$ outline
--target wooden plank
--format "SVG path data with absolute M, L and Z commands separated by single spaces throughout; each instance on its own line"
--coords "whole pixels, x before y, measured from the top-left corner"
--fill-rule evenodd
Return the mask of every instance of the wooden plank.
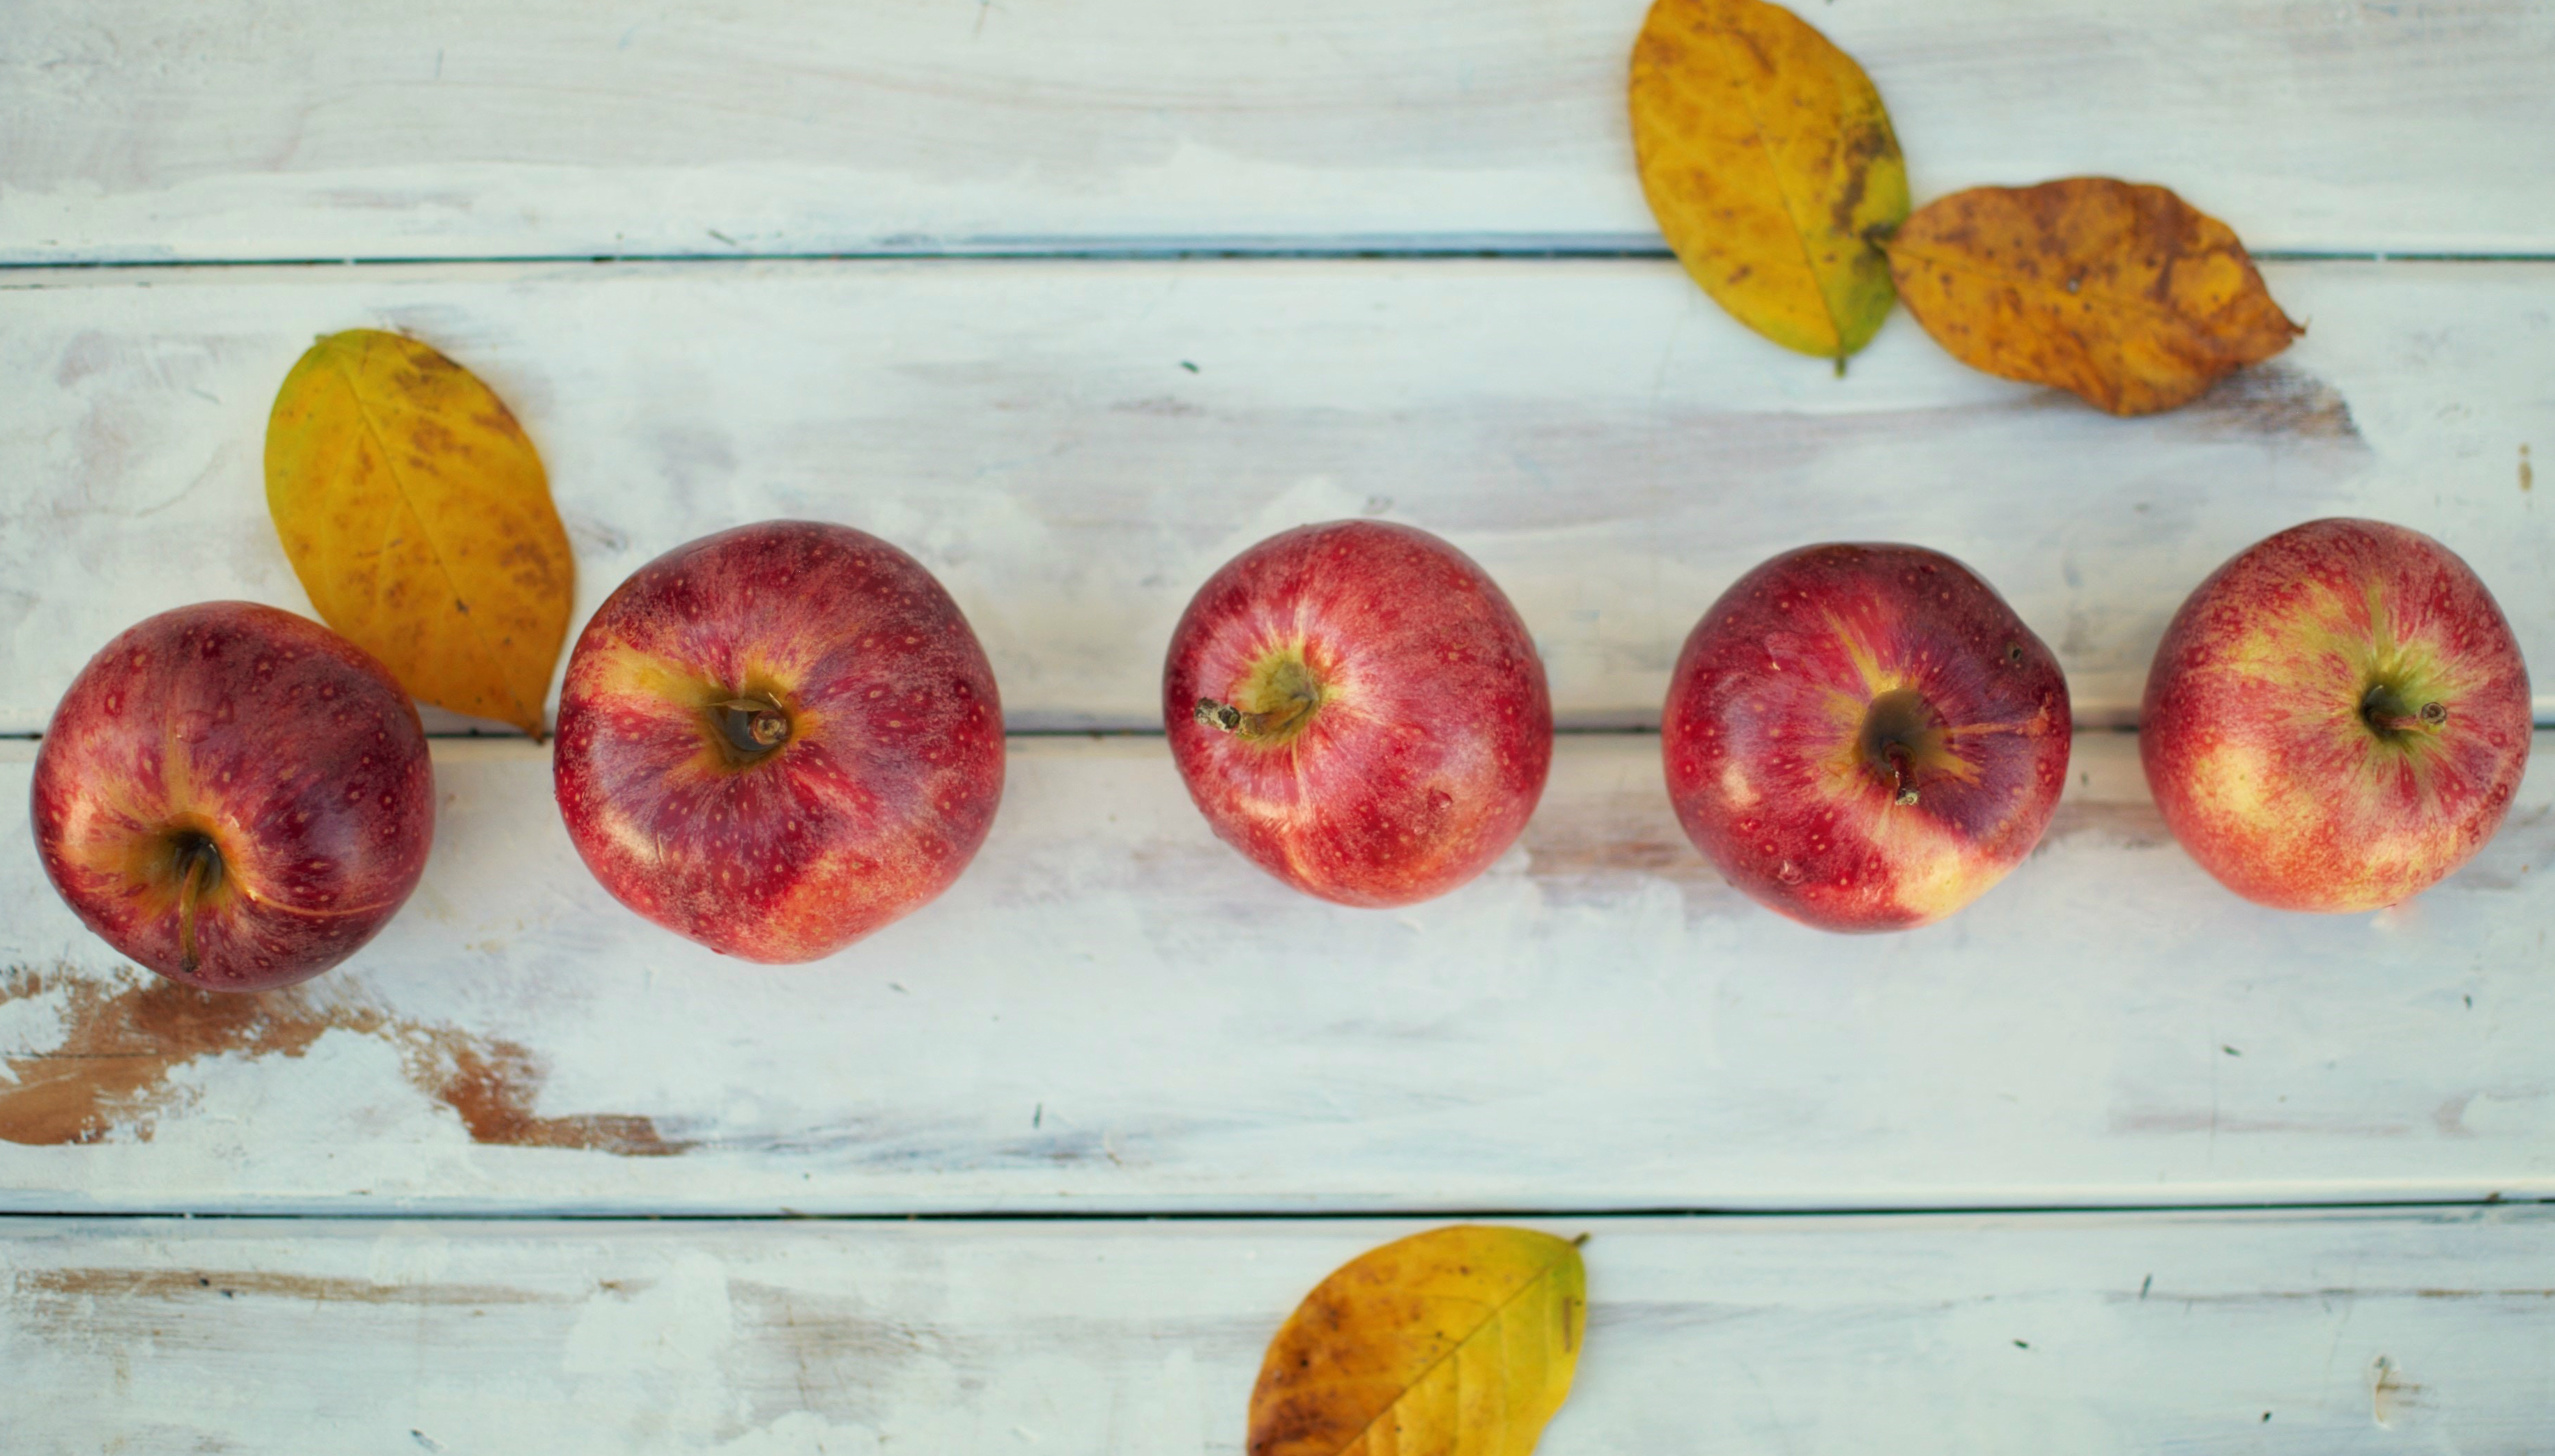
M 822 8 L 766 0 L 655 16 L 573 5 L 231 0 L 103 16 L 84 0 L 16 0 L 0 60 L 0 261 L 686 255 L 1097 244 L 1654 245 L 1624 122 L 1624 71 L 1646 0 L 1370 5 L 1352 0 L 1124 0 L 1068 5 L 993 1 Z M 2167 182 L 2260 248 L 2512 253 L 2555 248 L 2541 138 L 2555 131 L 2555 15 L 2524 0 L 2302 7 L 2285 0 L 2164 0 L 2128 9 L 2101 0 L 1959 0 L 1955 3 L 1812 5 L 1803 12 L 1866 64 L 1891 109 L 1919 194 L 2093 172 Z
M 197 599 L 243 597 L 308 610 L 263 511 L 262 432 L 275 388 L 312 334 L 362 323 L 405 327 L 438 342 L 497 386 L 543 447 L 579 560 L 579 618 L 637 564 L 699 534 L 774 515 L 849 520 L 912 548 L 946 581 L 986 641 L 1014 727 L 1157 726 L 1160 651 L 1196 583 L 1250 542 L 1301 522 L 1372 513 L 1435 529 L 1478 557 L 1515 598 L 1544 652 L 1565 725 L 1653 726 L 1677 646 L 1732 579 L 1772 552 L 1821 539 L 1911 540 L 1955 552 L 1997 584 L 2061 656 L 2085 723 L 2128 721 L 2158 635 L 2185 593 L 2230 553 L 2275 530 L 2322 514 L 2375 515 L 2430 531 L 2464 553 L 2499 595 L 2539 672 L 2542 721 L 2555 721 L 2555 547 L 2527 452 L 2555 456 L 2554 265 L 2289 265 L 2270 270 L 2272 288 L 2314 329 L 2287 357 L 2173 415 L 2129 423 L 1962 368 L 1900 318 L 1844 380 L 1744 333 L 1663 262 L 1254 262 L 467 267 L 34 273 L 0 287 L 0 732 L 36 730 L 83 661 L 140 615 Z
M 12 1373 L 10 1448 L 43 1456 L 120 1449 L 216 1451 L 1044 1452 L 1147 1456 L 1238 1450 L 1262 1347 L 1294 1302 L 1337 1263 L 1415 1226 L 1384 1223 L 898 1224 L 10 1221 L 0 1229 L 0 1359 Z M 2538 1208 L 2442 1212 L 1557 1221 L 1554 1233 L 1588 1233 L 1590 1326 L 1573 1393 L 1538 1448 L 1544 1456 L 1630 1452 L 1884 1451 L 1964 1456 L 2060 1450 L 2335 1456 L 2418 1449 L 2486 1455 L 2542 1451 L 2555 1398 L 2555 1214 Z
M 418 898 L 359 959 L 300 993 L 202 1008 L 126 968 L 49 893 L 25 835 L 0 835 L 0 1208 L 30 1210 L 980 1211 L 1972 1207 L 2555 1196 L 2555 734 L 2545 734 L 2510 822 L 2466 871 L 2398 910 L 2335 918 L 2254 910 L 2214 885 L 2161 831 L 2126 734 L 2081 735 L 2059 819 L 2040 851 L 1983 900 L 1936 927 L 1886 937 L 1834 937 L 1784 922 L 1719 882 L 1684 842 L 1664 802 L 1654 737 L 1569 736 L 1523 845 L 1455 896 L 1396 912 L 1349 911 L 1290 893 L 1211 838 L 1155 738 L 1014 740 L 1007 801 L 979 861 L 943 900 L 823 965 L 786 970 L 726 962 L 622 910 L 581 870 L 550 803 L 547 761 L 527 743 L 438 742 L 439 840 Z M 24 801 L 30 744 L 0 745 L 0 802 Z

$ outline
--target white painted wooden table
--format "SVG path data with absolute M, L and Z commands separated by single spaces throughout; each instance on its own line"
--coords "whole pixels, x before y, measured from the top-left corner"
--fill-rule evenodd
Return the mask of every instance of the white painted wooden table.
M 579 552 L 580 613 L 655 552 L 777 514 L 836 519 L 919 553 L 949 585 L 995 660 L 1015 731 L 1010 789 L 969 875 L 927 912 L 800 970 L 729 964 L 639 921 L 577 865 L 549 804 L 542 751 L 433 721 L 442 801 L 434 858 L 417 900 L 356 962 L 302 992 L 194 1010 L 88 936 L 51 894 L 24 832 L 0 835 L 0 1451 L 1232 1452 L 1261 1346 L 1303 1289 L 1388 1236 L 1483 1213 L 1592 1238 L 1591 1338 L 1579 1385 L 1543 1448 L 1588 1452 L 2555 1452 L 2555 730 L 2500 837 L 2467 871 L 2409 906 L 2367 917 L 2262 911 L 2212 884 L 2167 838 L 2136 767 L 2132 714 L 2148 653 L 2180 596 L 2225 555 L 2281 525 L 2350 512 L 2412 525 L 2466 554 L 2501 597 L 2555 729 L 2555 9 L 2528 1 L 1836 0 L 1804 10 L 1865 62 L 1897 120 L 1919 200 L 1958 186 L 2096 171 L 2169 182 L 2268 253 L 2275 295 L 2311 332 L 2283 358 L 2179 413 L 2140 423 L 1950 364 L 1902 315 L 1841 383 L 1726 320 L 1667 261 L 1640 201 L 1620 114 L 1639 0 L 909 0 L 837 6 L 13 1 L 0 8 L 0 801 L 21 802 L 40 731 L 79 665 L 151 611 L 214 596 L 307 608 L 263 515 L 262 425 L 311 335 L 358 324 L 418 332 L 494 383 L 524 418 Z M 1923 931 L 1822 936 L 1753 907 L 1682 841 L 1646 734 L 1677 643 L 1709 600 L 1774 550 L 1820 538 L 1907 539 L 1980 567 L 2055 647 L 2080 712 L 2076 764 L 2048 841 L 1971 910 Z M 1309 520 L 1375 515 L 1454 540 L 1503 581 L 1535 631 L 1567 733 L 1523 843 L 1446 900 L 1387 914 L 1292 897 L 1214 842 L 1188 804 L 1151 721 L 1161 645 L 1188 592 L 1241 546 Z

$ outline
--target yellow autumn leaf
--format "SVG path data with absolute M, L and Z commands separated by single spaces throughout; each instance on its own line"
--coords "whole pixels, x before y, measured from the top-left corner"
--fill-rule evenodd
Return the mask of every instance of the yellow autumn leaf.
M 1568 1393 L 1586 1327 L 1585 1268 L 1573 1243 L 1514 1227 L 1456 1226 L 1412 1236 L 1364 1254 L 1322 1280 L 1281 1327 L 1267 1352 L 1250 1406 L 1248 1456 L 1526 1456 Z
M 2118 416 L 2144 415 L 2185 404 L 2226 373 L 2280 353 L 2302 330 L 2279 309 L 2235 232 L 2164 187 L 2102 178 L 2073 178 L 2026 187 L 1977 187 L 1937 199 L 1911 217 L 1887 245 L 1898 288 L 1916 318 L 1949 353 L 1985 373 L 2066 389 Z
M 1761 0 L 1655 0 L 1634 49 L 1630 89 L 1631 120 L 1641 181 L 1662 233 L 1690 275 L 1729 312 L 1772 341 L 1800 352 L 1842 360 L 1870 342 L 1894 298 L 1887 263 L 1875 242 L 1906 217 L 1910 205 L 1903 161 L 1880 95 L 1859 65 L 1793 13 Z
M 511 723 L 540 739 L 549 680 L 564 639 L 573 596 L 573 560 L 537 452 L 504 402 L 469 372 L 422 342 L 379 330 L 355 329 L 323 337 L 301 358 L 284 382 L 270 416 L 265 460 L 269 509 L 289 556 L 320 619 L 381 661 L 412 696 L 452 711 Z

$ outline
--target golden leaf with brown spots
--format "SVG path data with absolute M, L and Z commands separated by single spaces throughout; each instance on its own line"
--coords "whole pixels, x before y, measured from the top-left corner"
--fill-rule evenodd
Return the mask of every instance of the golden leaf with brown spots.
M 1281 1327 L 1267 1353 L 1250 1405 L 1248 1456 L 1526 1456 L 1568 1393 L 1586 1328 L 1585 1269 L 1573 1243 L 1515 1228 L 1456 1226 L 1412 1236 L 1362 1255 L 1321 1281 Z
M 1999 376 L 2065 389 L 2118 416 L 2142 415 L 2179 407 L 2237 368 L 2270 358 L 2304 331 L 2278 308 L 2235 232 L 2161 186 L 2079 177 L 2022 188 L 1982 187 L 1951 194 L 1917 211 L 1886 245 L 1898 292 L 1928 333 L 1963 363 Z
M 548 684 L 562 645 L 572 603 L 573 562 L 540 458 L 512 413 L 484 383 L 427 345 L 391 333 L 359 328 L 321 338 L 289 373 L 271 413 L 266 449 L 268 504 L 286 550 L 320 619 L 378 659 L 417 699 L 466 714 L 505 721 L 541 739 Z
M 1663 234 L 1691 276 L 1740 321 L 1786 348 L 1842 361 L 1872 339 L 1894 298 L 1887 263 L 1876 242 L 1908 215 L 1909 197 L 1901 155 L 1880 96 L 1858 64 L 1790 11 L 1758 0 L 1655 0 L 1635 47 L 1631 73 L 1631 118 L 1641 182 Z

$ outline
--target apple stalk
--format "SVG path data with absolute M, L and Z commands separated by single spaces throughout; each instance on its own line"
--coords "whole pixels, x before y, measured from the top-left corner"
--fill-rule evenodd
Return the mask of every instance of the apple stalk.
M 198 906 L 217 881 L 222 866 L 219 851 L 208 837 L 190 833 L 181 838 L 175 854 L 180 876 L 178 907 L 182 971 L 191 974 L 200 966 L 196 932 Z
M 2446 705 L 2438 701 L 2425 702 L 2414 712 L 2404 712 L 2401 700 L 2381 685 L 2372 690 L 2364 700 L 2362 711 L 2366 721 L 2382 733 L 2403 734 L 2419 731 L 2435 732 L 2446 723 L 2448 716 Z
M 1281 739 L 1304 722 L 1315 705 L 1314 697 L 1307 696 L 1291 700 L 1282 708 L 1265 712 L 1252 712 L 1212 698 L 1198 698 L 1193 715 L 1197 721 L 1226 733 L 1253 740 Z

